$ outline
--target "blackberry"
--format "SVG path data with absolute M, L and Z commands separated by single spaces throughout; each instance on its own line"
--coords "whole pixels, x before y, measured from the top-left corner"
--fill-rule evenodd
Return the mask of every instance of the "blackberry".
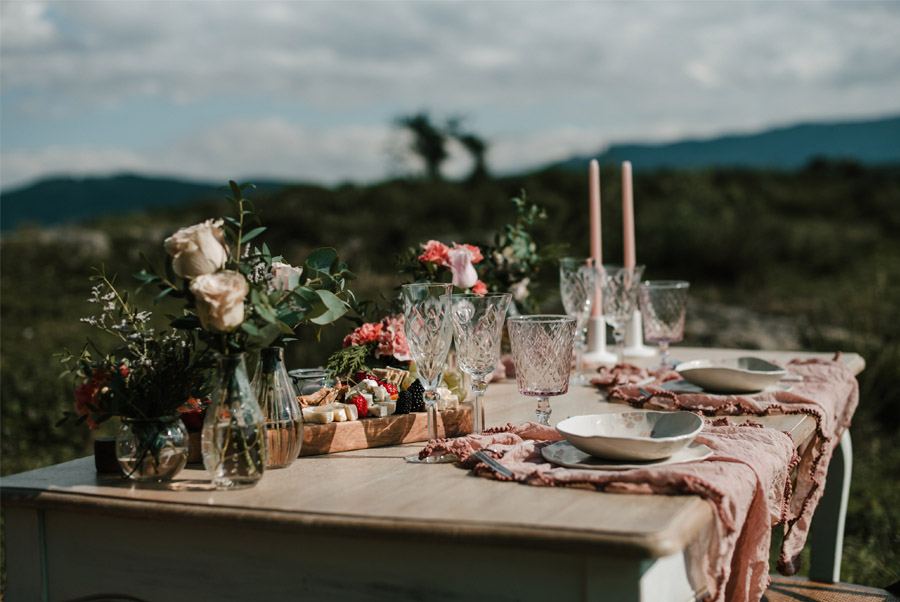
M 405 391 L 401 391 L 398 395 L 395 412 L 397 415 L 410 413 L 412 404 L 411 395 Z
M 409 386 L 405 392 L 409 395 L 410 403 L 410 411 L 415 412 L 422 412 L 426 411 L 426 408 L 424 400 L 424 387 L 418 379 Z

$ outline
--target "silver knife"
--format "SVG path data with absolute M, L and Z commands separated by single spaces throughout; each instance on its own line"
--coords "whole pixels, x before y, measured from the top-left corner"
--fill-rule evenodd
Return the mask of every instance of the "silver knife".
M 479 450 L 472 454 L 478 460 L 486 464 L 497 473 L 508 478 L 514 478 L 514 474 L 511 471 L 485 452 Z

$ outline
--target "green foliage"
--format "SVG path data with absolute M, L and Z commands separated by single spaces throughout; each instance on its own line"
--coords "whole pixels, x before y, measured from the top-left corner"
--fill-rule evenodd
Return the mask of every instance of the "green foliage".
M 345 380 L 357 372 L 361 371 L 368 372 L 367 360 L 375 345 L 372 344 L 368 345 L 352 345 L 344 347 L 333 353 L 329 358 L 327 364 L 327 369 L 332 377 Z

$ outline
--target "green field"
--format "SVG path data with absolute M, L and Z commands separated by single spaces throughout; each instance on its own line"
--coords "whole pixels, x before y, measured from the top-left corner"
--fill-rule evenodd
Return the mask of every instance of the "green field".
M 845 542 L 843 579 L 881 587 L 900 580 L 900 438 L 900 168 L 864 168 L 854 164 L 817 162 L 800 171 L 713 170 L 641 172 L 635 180 L 638 256 L 649 278 L 683 278 L 692 281 L 688 343 L 727 344 L 774 340 L 765 329 L 790 330 L 790 343 L 802 349 L 859 351 L 869 364 L 860 378 L 862 400 L 852 428 L 856 458 Z M 227 212 L 225 201 L 94 221 L 75 228 L 20 230 L 3 235 L 0 280 L 2 387 L 2 474 L 9 474 L 88 454 L 89 434 L 72 425 L 53 426 L 72 400 L 67 384 L 57 378 L 60 368 L 53 356 L 64 348 L 78 349 L 90 332 L 77 319 L 88 314 L 89 266 L 103 264 L 124 283 L 139 266 L 141 253 L 162 264 L 162 240 L 178 227 Z M 392 181 L 365 187 L 296 186 L 258 198 L 257 208 L 270 229 L 263 238 L 290 261 L 298 261 L 314 246 L 334 246 L 359 276 L 355 289 L 363 297 L 389 296 L 397 283 L 396 256 L 407 247 L 430 238 L 475 243 L 486 242 L 495 229 L 514 217 L 508 198 L 524 187 L 530 199 L 545 207 L 549 217 L 534 234 L 545 247 L 580 241 L 556 252 L 587 253 L 587 178 L 568 171 L 545 171 L 521 177 L 486 181 L 470 185 L 444 182 Z M 621 260 L 621 250 L 618 173 L 604 170 L 604 245 L 607 261 Z M 308 333 L 288 351 L 290 367 L 320 364 L 351 327 L 343 321 L 325 331 L 319 343 Z M 555 266 L 548 260 L 534 291 L 545 310 L 559 310 Z M 751 317 L 747 333 L 728 332 L 721 308 Z

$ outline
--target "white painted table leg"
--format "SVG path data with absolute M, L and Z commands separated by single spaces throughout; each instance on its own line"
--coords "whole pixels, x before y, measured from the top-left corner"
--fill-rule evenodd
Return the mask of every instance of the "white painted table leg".
M 809 576 L 812 580 L 826 582 L 839 582 L 845 521 L 852 471 L 852 446 L 849 431 L 845 431 L 838 447 L 832 456 L 827 475 L 825 490 L 814 515 L 810 534 L 811 556 Z

